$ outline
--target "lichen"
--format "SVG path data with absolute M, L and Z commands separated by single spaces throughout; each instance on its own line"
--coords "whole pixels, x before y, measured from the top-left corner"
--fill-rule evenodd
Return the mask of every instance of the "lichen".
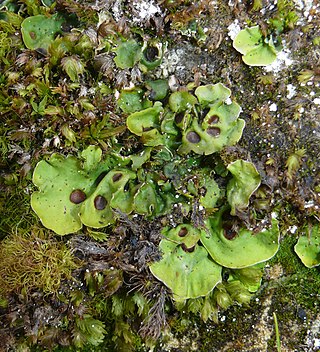
M 320 5 L 288 0 L 278 0 L 276 4 L 260 1 L 246 2 L 170 1 L 154 2 L 92 1 L 60 0 L 26 1 L 6 0 L 0 4 L 0 170 L 0 228 L 3 246 L 11 241 L 23 242 L 30 252 L 38 243 L 34 234 L 45 233 L 40 244 L 54 249 L 55 258 L 66 249 L 77 264 L 70 281 L 70 270 L 51 291 L 40 284 L 28 290 L 21 287 L 9 292 L 8 284 L 0 302 L 3 324 L 0 330 L 2 345 L 7 349 L 109 350 L 144 351 L 148 350 L 249 351 L 255 349 L 276 350 L 273 311 L 277 316 L 282 347 L 293 350 L 300 346 L 311 351 L 317 349 L 317 335 L 319 271 L 305 267 L 293 249 L 304 240 L 308 258 L 319 222 L 319 125 L 317 108 L 319 104 L 318 39 L 320 35 L 316 22 Z M 208 219 L 216 218 L 224 205 L 224 232 L 232 243 L 242 231 L 248 231 L 250 239 L 270 229 L 276 213 L 280 234 L 280 247 L 276 255 L 266 263 L 239 269 L 222 267 L 221 280 L 209 294 L 174 302 L 170 289 L 152 275 L 148 266 L 159 263 L 169 254 L 160 251 L 159 243 L 164 240 L 164 228 L 173 231 L 186 227 L 192 231 L 208 232 Z M 30 206 L 30 195 L 43 192 L 32 183 L 32 174 L 40 161 L 42 166 L 54 154 L 62 160 L 73 159 L 82 173 L 87 174 L 92 185 L 87 195 L 81 187 L 70 190 L 75 206 L 77 219 L 82 205 L 89 205 L 85 223 L 93 226 L 108 197 L 109 220 L 96 229 L 83 225 L 62 238 L 45 228 Z M 259 26 L 262 46 L 268 51 L 274 46 L 284 46 L 275 63 L 264 68 L 244 64 L 227 34 L 234 23 L 237 30 Z M 223 106 L 241 107 L 241 115 L 237 116 L 238 132 L 233 137 L 228 128 L 221 144 L 213 143 L 214 135 L 199 148 L 188 140 L 207 139 L 206 130 L 215 135 L 221 126 L 206 126 L 210 115 L 205 104 L 216 104 L 197 93 L 221 86 L 228 96 L 219 98 Z M 253 194 L 249 190 L 240 202 L 234 201 L 243 195 L 229 191 L 237 183 L 227 167 L 238 160 L 249 161 L 260 175 L 260 184 Z M 23 36 L 24 24 L 38 16 L 49 21 L 59 18 L 43 44 L 30 47 Z M 120 172 L 133 175 L 117 196 L 104 197 L 107 188 L 113 185 L 109 178 Z M 132 114 L 140 114 L 150 124 L 143 130 L 135 118 L 133 130 L 138 127 L 139 134 L 130 131 L 127 121 Z M 172 247 L 191 249 L 193 240 L 173 237 Z M 160 113 L 149 120 L 144 111 L 161 105 Z M 95 162 L 104 164 L 95 175 Z M 127 58 L 123 49 L 130 44 L 131 50 Z M 196 246 L 208 252 L 198 238 Z M 6 262 L 18 261 L 13 254 Z

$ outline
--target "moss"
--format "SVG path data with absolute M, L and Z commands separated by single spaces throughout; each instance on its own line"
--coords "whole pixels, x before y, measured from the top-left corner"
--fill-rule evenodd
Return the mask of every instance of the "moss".
M 0 192 L 0 229 L 2 240 L 0 268 L 8 273 L 0 280 L 7 287 L 0 292 L 9 294 L 8 307 L 0 306 L 4 324 L 0 334 L 7 348 L 42 350 L 61 344 L 55 351 L 74 351 L 72 332 L 77 322 L 88 315 L 106 325 L 102 346 L 83 346 L 83 351 L 145 351 L 154 346 L 154 351 L 188 351 L 192 348 L 202 352 L 210 350 L 247 351 L 255 347 L 255 326 L 260 320 L 266 302 L 270 297 L 268 329 L 273 329 L 272 310 L 276 311 L 283 345 L 292 351 L 305 343 L 307 332 L 319 306 L 319 269 L 305 269 L 292 250 L 300 231 L 292 235 L 287 229 L 292 226 L 302 226 L 318 217 L 316 206 L 304 207 L 312 202 L 318 205 L 319 146 L 317 110 L 311 94 L 318 95 L 317 45 L 319 36 L 318 29 L 311 21 L 303 27 L 296 22 L 297 16 L 304 20 L 304 15 L 292 1 L 281 0 L 274 9 L 264 1 L 219 3 L 214 8 L 205 2 L 176 1 L 106 2 L 86 2 L 74 0 L 59 0 L 51 6 L 44 6 L 42 1 L 9 1 L 0 15 L 0 109 Z M 112 151 L 124 157 L 136 153 L 135 167 L 140 168 L 142 163 L 146 173 L 153 169 L 162 178 L 162 163 L 167 163 L 166 172 L 177 184 L 189 173 L 176 170 L 182 168 L 194 174 L 206 163 L 218 174 L 219 187 L 224 188 L 224 168 L 214 167 L 219 158 L 197 159 L 196 164 L 189 164 L 164 156 L 165 150 L 149 151 L 143 160 L 138 159 L 142 144 L 125 129 L 126 116 L 116 104 L 116 92 L 132 83 L 142 87 L 141 100 L 153 92 L 145 91 L 145 82 L 168 77 L 170 90 L 194 89 L 200 85 L 222 82 L 228 87 L 243 110 L 240 117 L 247 120 L 243 138 L 237 146 L 223 150 L 221 157 L 226 165 L 240 157 L 254 162 L 262 176 L 262 185 L 249 204 L 249 212 L 237 215 L 245 222 L 253 223 L 267 218 L 272 211 L 278 211 L 283 238 L 277 257 L 273 259 L 266 273 L 262 288 L 248 306 L 234 306 L 219 312 L 219 322 L 202 322 L 198 308 L 197 313 L 178 311 L 167 298 L 169 293 L 163 293 L 165 303 L 154 298 L 165 289 L 151 277 L 146 265 L 158 256 L 157 247 L 160 240 L 159 228 L 184 221 L 183 209 L 148 222 L 142 215 L 131 219 L 120 214 L 116 224 L 105 228 L 99 243 L 85 236 L 81 247 L 73 251 L 85 259 L 80 269 L 75 271 L 76 283 L 66 280 L 71 275 L 74 261 L 64 239 L 51 237 L 41 226 L 29 207 L 29 195 L 32 190 L 30 171 L 43 156 L 56 152 L 75 155 L 91 144 L 100 145 L 104 153 Z M 295 65 L 281 67 L 280 71 L 262 75 L 260 68 L 247 68 L 227 37 L 228 27 L 236 18 L 239 24 L 260 25 L 263 32 L 276 31 L 286 43 Z M 39 14 L 51 16 L 60 11 L 66 21 L 61 34 L 48 49 L 48 55 L 40 51 L 26 50 L 19 32 L 22 19 Z M 133 40 L 140 45 L 144 43 L 169 44 L 164 53 L 163 64 L 153 70 L 144 70 L 133 60 L 133 67 L 117 68 L 114 61 L 114 50 L 119 41 Z M 61 295 L 49 295 L 58 289 L 57 281 L 48 282 L 40 280 L 31 269 L 35 267 L 34 254 L 44 266 L 49 251 L 53 270 L 60 271 Z M 160 10 L 146 19 L 140 18 L 139 4 L 156 3 Z M 163 332 L 163 337 L 156 342 L 141 337 L 141 322 L 148 322 L 146 332 Z M 156 302 L 165 312 L 167 326 L 154 324 L 160 309 L 150 310 Z M 26 269 L 30 275 L 19 284 L 11 266 L 18 263 L 18 274 Z M 56 315 L 54 319 L 38 318 L 35 309 L 45 311 L 49 306 Z M 68 253 L 69 268 L 56 263 L 63 253 Z M 138 290 L 148 303 L 139 305 L 132 298 Z M 109 273 L 110 267 L 121 273 L 113 286 Z M 290 82 L 296 89 L 296 96 L 287 99 L 287 86 Z M 267 351 L 275 351 L 275 337 L 272 332 Z M 22 254 L 22 245 L 28 249 L 19 257 L 14 250 L 15 245 Z M 279 110 L 273 113 L 269 108 L 274 101 Z M 272 276 L 276 268 L 281 268 L 283 275 Z M 78 241 L 79 236 L 72 234 L 67 237 Z M 24 291 L 21 286 L 28 287 L 25 295 L 16 294 Z M 290 155 L 304 149 L 304 155 Z M 75 290 L 82 299 L 79 305 Z M 184 180 L 180 192 L 186 189 Z M 83 234 L 91 232 L 84 227 Z M 88 267 L 90 275 L 83 274 Z
M 281 250 L 275 258 L 270 263 L 271 267 L 277 265 L 281 267 L 283 271 L 282 277 L 271 280 L 266 287 L 266 293 L 272 292 L 272 301 L 270 310 L 275 311 L 279 322 L 280 338 L 288 350 L 295 349 L 304 340 L 310 325 L 317 315 L 320 296 L 319 297 L 318 288 L 320 284 L 320 272 L 315 268 L 310 270 L 304 266 L 294 252 L 293 248 L 296 243 L 297 238 L 293 235 L 287 235 L 281 243 Z M 268 344 L 271 351 L 275 345 L 275 335 L 273 335 Z
M 0 295 L 6 296 L 12 293 L 20 293 L 29 294 L 33 291 L 40 290 L 47 294 L 57 294 L 63 280 L 72 279 L 72 271 L 80 266 L 76 263 L 70 251 L 63 243 L 59 242 L 46 233 L 43 229 L 33 228 L 32 232 L 28 234 L 22 234 L 18 232 L 9 236 L 1 242 L 0 253 Z
M 16 230 L 19 229 L 19 231 L 28 232 L 32 226 L 36 224 L 38 221 L 30 208 L 30 198 L 28 194 L 26 194 L 26 188 L 21 185 L 18 181 L 18 176 L 15 174 L 8 174 L 3 176 L 2 180 L 4 180 L 5 186 L 0 195 L 0 209 L 1 213 L 0 222 L 0 229 L 2 238 Z
M 320 271 L 316 268 L 310 269 L 304 266 L 300 260 L 295 254 L 293 248 L 297 241 L 297 237 L 292 235 L 287 235 L 283 240 L 281 244 L 281 251 L 278 252 L 276 258 L 272 259 L 270 264 L 272 265 L 276 263 L 280 264 L 283 268 L 284 273 L 284 277 L 279 280 L 279 283 L 274 283 L 277 288 L 277 296 L 284 301 L 294 301 L 296 305 L 301 305 L 312 311 L 317 309 L 314 305 L 314 295 L 318 293 L 318 289 L 320 282 Z M 272 284 L 270 288 L 275 287 Z

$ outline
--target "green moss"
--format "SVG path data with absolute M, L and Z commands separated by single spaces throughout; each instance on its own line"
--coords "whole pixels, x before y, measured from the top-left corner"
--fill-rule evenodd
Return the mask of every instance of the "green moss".
M 296 6 L 294 2 L 290 0 L 279 0 L 277 3 L 277 11 L 276 15 L 269 20 L 269 22 L 273 28 L 275 30 L 279 33 L 281 33 L 288 30 L 293 29 L 299 18 L 297 13 L 295 10 L 295 6 Z
M 23 292 L 29 294 L 35 290 L 40 290 L 47 294 L 57 294 L 63 280 L 72 279 L 72 271 L 80 266 L 75 261 L 69 249 L 62 243 L 47 235 L 43 229 L 34 228 L 30 234 L 15 233 L 3 240 L 0 247 L 0 295 L 5 296 L 11 293 L 19 293 Z
M 0 225 L 1 237 L 10 234 L 18 228 L 22 231 L 28 232 L 32 226 L 38 222 L 36 217 L 30 208 L 30 196 L 25 193 L 23 184 L 19 184 L 19 179 L 16 173 L 12 174 L 8 174 L 0 178 L 6 186 L 6 188 L 0 195 L 0 212 L 1 210 Z
M 314 104 L 308 98 L 311 91 L 318 95 L 316 49 L 319 40 L 311 22 L 301 30 L 308 34 L 296 40 L 297 16 L 302 15 L 292 0 L 279 0 L 276 9 L 267 7 L 261 17 L 262 1 L 239 2 L 234 7 L 219 1 L 214 11 L 203 3 L 180 0 L 159 2 L 160 13 L 137 23 L 137 2 L 121 2 L 109 12 L 104 2 L 86 2 L 75 0 L 58 0 L 59 8 L 52 1 L 8 0 L 0 14 L 0 111 L 2 128 L 0 134 L 0 211 L 0 236 L 8 236 L 0 246 L 11 250 L 5 253 L 1 248 L 2 268 L 17 262 L 20 273 L 3 276 L 18 281 L 22 269 L 28 270 L 27 284 L 21 278 L 21 284 L 30 288 L 26 291 L 7 282 L 4 294 L 9 292 L 8 307 L 0 307 L 5 319 L 10 319 L 17 308 L 22 316 L 4 334 L 13 340 L 24 340 L 14 334 L 33 329 L 34 307 L 50 306 L 65 309 L 52 324 L 45 323 L 19 347 L 24 350 L 34 342 L 39 345 L 30 349 L 42 351 L 63 342 L 70 347 L 55 347 L 55 351 L 75 351 L 74 342 L 84 351 L 146 351 L 154 326 L 152 319 L 154 294 L 163 293 L 167 325 L 155 325 L 164 336 L 171 326 L 174 336 L 168 334 L 158 341 L 154 351 L 160 351 L 175 338 L 179 347 L 172 345 L 166 349 L 188 351 L 194 345 L 197 351 L 220 350 L 227 348 L 232 351 L 248 350 L 244 336 L 251 336 L 262 311 L 262 305 L 254 300 L 245 306 L 230 306 L 229 296 L 247 302 L 250 295 L 236 281 L 243 279 L 244 273 L 223 270 L 223 282 L 210 297 L 194 299 L 178 311 L 167 298 L 171 293 L 152 278 L 146 267 L 155 256 L 149 256 L 151 249 L 157 250 L 160 239 L 155 233 L 162 226 L 176 226 L 183 223 L 202 228 L 205 217 L 213 215 L 226 199 L 227 177 L 226 165 L 238 159 L 252 160 L 261 175 L 261 186 L 250 199 L 248 206 L 234 216 L 235 225 L 254 227 L 277 207 L 283 239 L 278 254 L 268 265 L 282 267 L 283 275 L 276 278 L 265 277 L 257 297 L 262 300 L 272 295 L 271 310 L 276 310 L 281 337 L 292 337 L 285 345 L 292 351 L 305 341 L 307 326 L 302 321 L 300 330 L 293 335 L 289 326 L 300 321 L 296 314 L 299 307 L 305 309 L 310 321 L 317 312 L 319 270 L 305 268 L 292 250 L 298 237 L 287 232 L 288 226 L 305 224 L 305 219 L 316 213 L 314 208 L 304 208 L 305 201 L 315 200 L 318 154 L 317 136 L 311 132 L 316 129 Z M 72 270 L 54 264 L 67 250 L 60 238 L 41 237 L 35 225 L 41 226 L 29 207 L 30 195 L 33 189 L 29 170 L 45 155 L 55 153 L 75 156 L 92 144 L 101 146 L 103 156 L 114 153 L 127 160 L 125 167 L 132 168 L 137 177 L 129 187 L 144 184 L 135 200 L 139 214 L 117 214 L 117 219 L 100 233 L 83 227 L 83 235 L 91 235 L 90 241 L 85 238 L 86 248 L 102 248 L 108 254 L 85 254 L 90 270 L 84 274 L 82 270 L 76 272 L 78 285 L 71 294 L 67 285 L 62 287 L 62 295 L 52 300 L 48 287 L 57 290 L 57 281 L 48 282 L 49 269 L 42 283 L 26 263 L 34 262 L 33 252 L 44 266 L 44 245 L 50 253 L 49 262 L 53 269 L 62 272 L 60 281 L 68 278 Z M 232 100 L 242 105 L 242 119 L 247 121 L 240 144 L 218 150 L 221 155 L 202 156 L 209 150 L 204 146 L 196 157 L 192 151 L 184 155 L 175 154 L 193 118 L 203 122 L 204 104 L 190 101 L 180 110 L 167 111 L 169 96 L 183 97 L 194 97 L 194 88 L 220 81 L 232 90 Z M 260 24 L 261 34 L 285 39 L 295 64 L 269 75 L 261 75 L 261 68 L 242 65 L 230 41 L 224 40 L 231 17 L 249 25 Z M 24 19 L 39 15 L 52 18 L 59 11 L 67 23 L 57 39 L 52 37 L 47 52 L 26 50 L 19 32 Z M 164 109 L 142 132 L 141 139 L 131 135 L 126 126 L 126 115 L 150 108 L 151 102 L 160 100 Z M 28 247 L 21 257 L 25 260 L 23 268 L 12 248 L 13 242 L 21 254 L 21 246 Z M 291 100 L 286 98 L 288 82 L 296 86 L 297 94 Z M 164 45 L 163 66 L 157 68 L 163 52 L 155 50 L 160 41 Z M 269 112 L 271 102 L 277 102 L 278 113 Z M 268 349 L 275 350 L 275 336 L 271 336 Z M 127 58 L 121 45 L 132 44 Z M 147 216 L 151 224 L 147 232 L 142 226 Z M 98 331 L 94 332 L 85 324 L 97 323 Z M 158 136 L 154 144 L 145 148 L 143 144 Z M 255 283 L 247 283 L 256 289 L 260 284 L 260 275 Z M 122 204 L 123 198 L 118 197 L 114 210 Z M 140 253 L 147 255 L 141 268 Z M 143 65 L 144 59 L 152 59 L 149 67 Z M 220 192 L 207 192 L 217 185 Z M 167 214 L 158 210 L 165 203 Z M 24 291 L 26 300 L 15 294 Z M 130 85 L 135 85 L 130 91 L 121 89 Z M 140 329 L 148 321 L 148 329 Z M 296 83 L 309 83 L 303 87 Z M 169 85 L 164 79 L 170 76 Z
M 315 268 L 308 268 L 304 266 L 294 251 L 294 247 L 297 241 L 297 237 L 288 235 L 283 240 L 281 244 L 281 251 L 279 251 L 276 257 L 272 260 L 270 264 L 278 263 L 283 267 L 284 277 L 280 280 L 279 284 L 275 283 L 275 285 L 278 285 L 280 291 L 279 295 L 284 300 L 289 299 L 290 296 L 294 297 L 295 303 L 310 309 L 315 309 L 313 296 L 318 293 L 318 289 L 320 282 L 320 272 Z M 286 291 L 287 295 L 284 294 Z

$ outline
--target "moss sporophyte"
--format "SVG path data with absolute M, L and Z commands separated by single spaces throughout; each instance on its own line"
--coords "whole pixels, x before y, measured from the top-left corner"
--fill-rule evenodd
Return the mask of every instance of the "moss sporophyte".
M 239 105 L 230 99 L 231 91 L 222 84 L 199 86 L 193 94 L 187 91 L 174 92 L 169 96 L 167 106 L 160 101 L 141 100 L 142 94 L 138 88 L 121 92 L 118 104 L 125 111 L 129 112 L 127 119 L 127 128 L 139 140 L 141 151 L 136 154 L 110 152 L 103 154 L 98 146 L 90 146 L 77 157 L 54 154 L 46 160 L 40 161 L 34 170 L 33 182 L 40 189 L 32 194 L 31 205 L 42 221 L 43 225 L 61 235 L 77 232 L 83 227 L 101 228 L 117 223 L 117 212 L 132 216 L 139 215 L 151 220 L 160 216 L 164 218 L 176 210 L 183 214 L 183 222 L 172 227 L 165 226 L 162 232 L 163 238 L 159 246 L 162 260 L 150 264 L 151 273 L 171 289 L 174 299 L 178 301 L 211 295 L 218 284 L 220 292 L 224 290 L 231 303 L 230 289 L 234 295 L 258 290 L 261 274 L 256 277 L 256 270 L 252 271 L 255 284 L 250 286 L 237 273 L 238 269 L 250 268 L 271 258 L 279 249 L 279 233 L 277 220 L 273 219 L 269 227 L 256 233 L 245 228 L 233 229 L 236 214 L 248 208 L 250 195 L 260 186 L 260 176 L 253 164 L 244 160 L 237 160 L 224 167 L 224 172 L 218 171 L 206 155 L 213 155 L 227 146 L 234 145 L 241 137 L 245 123 L 239 116 L 241 109 Z M 226 269 L 234 271 L 226 282 L 222 282 L 222 271 Z M 198 221 L 192 220 L 196 206 L 200 215 Z

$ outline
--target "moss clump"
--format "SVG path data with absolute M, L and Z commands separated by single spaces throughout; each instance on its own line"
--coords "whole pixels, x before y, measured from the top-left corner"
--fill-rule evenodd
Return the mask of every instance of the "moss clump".
M 42 229 L 34 228 L 30 234 L 24 234 L 16 233 L 8 237 L 1 242 L 0 249 L 0 295 L 4 296 L 11 293 L 17 293 L 22 292 L 29 293 L 34 290 L 41 290 L 46 294 L 57 293 L 63 279 L 72 279 L 72 270 L 79 267 L 72 255 L 71 251 L 66 247 L 64 243 L 59 242 L 49 235 L 49 237 Z

